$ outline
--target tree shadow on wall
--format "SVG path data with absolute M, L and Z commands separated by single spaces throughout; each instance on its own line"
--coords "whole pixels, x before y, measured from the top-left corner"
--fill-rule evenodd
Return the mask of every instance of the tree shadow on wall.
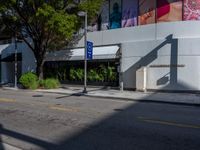
M 170 57 L 170 64 L 167 66 L 162 67 L 164 68 L 169 68 L 170 71 L 165 75 L 159 79 L 157 81 L 157 85 L 165 85 L 162 90 L 167 89 L 175 90 L 178 89 L 188 89 L 188 86 L 181 83 L 178 83 L 177 79 L 178 71 L 178 39 L 174 39 L 172 34 L 170 34 L 170 35 L 166 37 L 164 42 L 163 42 L 152 50 L 146 55 L 141 58 L 140 60 L 135 63 L 128 69 L 124 72 L 124 79 L 127 75 L 131 75 L 131 78 L 133 78 L 133 80 L 131 84 L 136 88 L 136 71 L 143 67 L 149 67 L 150 64 L 158 58 L 158 53 L 161 49 L 163 47 L 168 44 L 172 45 L 171 46 L 170 53 L 169 59 Z M 160 66 L 161 69 L 162 66 Z M 165 84 L 168 83 L 168 85 Z M 150 67 L 151 69 L 151 66 Z

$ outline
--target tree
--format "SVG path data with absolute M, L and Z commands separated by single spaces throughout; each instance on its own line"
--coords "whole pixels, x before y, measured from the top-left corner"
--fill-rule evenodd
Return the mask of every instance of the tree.
M 5 0 L 0 0 L 0 21 L 2 22 L 12 31 L 14 35 L 21 38 L 28 46 L 33 52 L 36 59 L 37 65 L 36 72 L 39 78 L 43 78 L 43 66 L 46 52 L 53 49 L 57 50 L 66 45 L 69 44 L 72 39 L 75 32 L 80 29 L 81 22 L 81 18 L 77 16 L 78 11 L 87 11 L 89 16 L 88 15 L 88 20 L 90 20 L 97 14 L 99 9 L 102 4 L 103 0 L 41 0 Z

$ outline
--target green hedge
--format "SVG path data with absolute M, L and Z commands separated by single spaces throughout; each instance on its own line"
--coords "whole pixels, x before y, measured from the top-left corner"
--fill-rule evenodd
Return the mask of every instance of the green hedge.
M 104 65 L 100 65 L 99 67 L 91 69 L 92 68 L 88 68 L 88 73 L 87 75 L 88 81 L 101 81 L 99 82 L 108 81 L 116 81 L 117 77 L 116 79 L 117 73 L 114 67 L 109 67 L 111 66 L 105 67 Z M 70 71 L 70 80 L 77 81 L 83 81 L 84 77 L 84 69 L 79 68 L 75 69 L 76 68 L 71 68 Z
M 71 68 L 70 71 L 70 80 L 75 80 L 82 81 L 84 78 L 84 70 L 80 68 L 74 69 L 76 68 Z
M 20 77 L 19 83 L 20 82 L 24 88 L 29 89 L 33 89 L 33 90 L 38 88 L 53 89 L 58 88 L 60 86 L 60 82 L 56 79 L 50 78 L 48 78 L 44 80 L 39 80 L 36 74 L 32 73 L 33 72 L 29 72 L 24 74 Z
M 54 89 L 59 87 L 60 85 L 59 81 L 57 79 L 49 78 L 45 80 L 44 79 L 43 85 L 45 89 Z
M 31 72 L 28 72 L 24 74 L 20 77 L 19 81 L 23 86 L 24 88 L 31 89 L 36 89 L 38 86 L 38 79 L 37 75 Z

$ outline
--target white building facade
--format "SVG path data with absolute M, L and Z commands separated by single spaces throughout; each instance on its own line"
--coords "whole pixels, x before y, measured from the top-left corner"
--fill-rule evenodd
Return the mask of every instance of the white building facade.
M 89 34 L 88 40 L 93 41 L 95 46 L 120 45 L 121 60 L 120 61 L 120 81 L 125 89 L 145 89 L 158 90 L 187 91 L 200 91 L 200 27 L 200 0 L 117 0 L 108 0 L 102 9 L 101 19 L 97 20 L 96 26 L 100 25 L 99 20 L 101 23 L 101 31 L 97 31 L 99 27 Z M 85 44 L 83 39 L 79 42 L 78 47 L 81 47 Z M 142 68 L 145 68 L 146 72 L 141 74 L 138 76 Z M 139 88 L 141 83 L 144 88 Z M 121 16 L 120 17 L 112 17 L 115 15 Z
M 147 89 L 162 90 L 191 90 L 193 91 L 200 90 L 200 25 L 200 21 L 184 21 L 182 22 L 171 22 L 155 24 L 151 24 L 142 26 L 123 28 L 112 30 L 93 32 L 89 33 L 88 40 L 93 41 L 95 46 L 110 45 L 117 44 L 115 45 L 120 45 L 121 51 L 121 72 L 124 88 L 131 89 L 136 89 L 136 80 L 137 82 L 136 73 L 141 67 L 147 67 Z M 78 46 L 84 46 L 83 40 L 81 40 Z

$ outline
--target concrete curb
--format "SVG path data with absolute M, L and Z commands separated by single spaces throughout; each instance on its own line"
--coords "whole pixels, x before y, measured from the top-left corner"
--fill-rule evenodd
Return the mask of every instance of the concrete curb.
M 135 99 L 125 98 L 121 97 L 123 98 L 117 97 L 101 96 L 87 95 L 83 95 L 85 96 L 92 97 L 101 98 L 114 99 L 118 100 L 131 101 L 140 102 L 157 103 L 170 104 L 179 105 L 194 106 L 200 106 L 200 104 L 196 103 L 179 102 L 171 101 L 158 100 L 148 99 Z

